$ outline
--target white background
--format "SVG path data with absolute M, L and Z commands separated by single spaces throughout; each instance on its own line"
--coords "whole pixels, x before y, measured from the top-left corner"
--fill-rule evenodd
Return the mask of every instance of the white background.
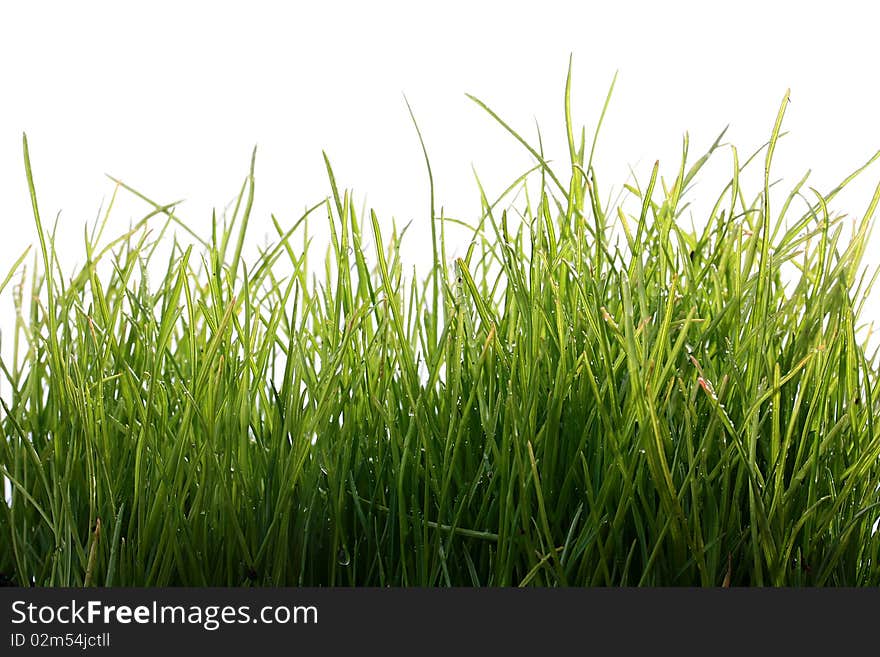
M 214 206 L 220 212 L 238 193 L 254 145 L 258 145 L 253 242 L 270 231 L 270 211 L 286 226 L 329 191 L 320 151 L 327 150 L 341 186 L 351 188 L 385 221 L 414 222 L 409 234 L 414 249 L 429 236 L 427 180 L 419 145 L 402 96 L 411 102 L 431 154 L 439 206 L 449 215 L 471 220 L 480 212 L 472 164 L 493 196 L 533 163 L 527 153 L 464 94 L 477 94 L 531 141 L 539 123 L 548 155 L 566 171 L 562 99 L 569 54 L 573 55 L 574 120 L 591 134 L 615 70 L 620 72 L 594 163 L 608 192 L 619 191 L 632 166 L 643 182 L 656 158 L 668 181 L 676 176 L 683 132 L 689 131 L 695 159 L 728 123 L 727 140 L 748 154 L 767 139 L 786 88 L 792 91 L 774 171 L 790 187 L 810 168 L 812 185 L 825 193 L 880 148 L 876 35 L 880 19 L 875 3 L 837 1 L 833 3 L 709 2 L 471 2 L 435 2 L 3 2 L 0 18 L 0 278 L 35 234 L 22 161 L 21 134 L 27 131 L 42 215 L 49 225 L 60 211 L 61 252 L 69 268 L 83 259 L 82 232 L 114 190 L 108 172 L 162 203 L 186 199 L 177 212 L 199 230 L 207 230 Z M 876 165 L 832 209 L 861 217 L 880 175 Z M 113 215 L 110 233 L 116 235 L 150 208 L 124 195 Z M 720 189 L 709 173 L 690 198 L 712 203 Z M 12 303 L 9 288 L 0 299 L 1 327 L 8 334 Z M 717 173 L 729 174 L 730 150 L 717 154 Z M 867 264 L 880 263 L 876 233 Z

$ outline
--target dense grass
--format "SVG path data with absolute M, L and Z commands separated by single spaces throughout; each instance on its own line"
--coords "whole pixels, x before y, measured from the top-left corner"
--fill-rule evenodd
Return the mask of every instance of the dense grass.
M 534 156 L 537 165 L 474 216 L 466 256 L 451 260 L 445 220 L 432 207 L 433 266 L 415 276 L 404 271 L 399 232 L 355 212 L 350 193 L 340 191 L 327 161 L 331 195 L 288 228 L 274 219 L 278 240 L 249 262 L 244 257 L 254 190 L 253 163 L 229 222 L 216 220 L 211 236 L 188 235 L 190 247 L 171 239 L 188 231 L 170 207 L 159 206 L 116 239 L 104 239 L 107 217 L 86 232 L 84 265 L 71 276 L 62 274 L 53 237 L 40 218 L 26 141 L 24 151 L 39 244 L 29 280 L 19 276 L 24 255 L 2 283 L 15 286 L 15 358 L 3 367 L 0 473 L 12 483 L 12 504 L 0 504 L 0 570 L 11 583 L 46 585 L 877 585 L 880 581 L 880 535 L 872 529 L 880 511 L 880 435 L 875 427 L 878 371 L 857 334 L 858 310 L 869 287 L 859 265 L 880 189 L 850 238 L 841 238 L 846 222 L 828 208 L 842 186 L 823 196 L 806 190 L 803 179 L 777 207 L 771 207 L 770 168 L 788 98 L 784 99 L 768 143 L 747 159 L 719 141 L 692 163 L 686 139 L 681 165 L 667 186 L 655 167 L 649 180 L 627 184 L 628 208 L 603 205 L 585 132 L 572 130 L 567 88 L 565 106 L 571 164 L 551 169 L 542 155 L 474 98 Z M 732 176 L 700 230 L 685 228 L 682 220 L 690 184 L 711 154 L 730 158 Z M 308 224 L 325 220 L 331 235 L 322 273 L 308 258 Z M 746 166 L 763 168 L 763 187 L 748 193 L 739 183 Z M 530 184 L 514 208 L 507 199 Z M 168 264 L 155 261 L 165 243 Z

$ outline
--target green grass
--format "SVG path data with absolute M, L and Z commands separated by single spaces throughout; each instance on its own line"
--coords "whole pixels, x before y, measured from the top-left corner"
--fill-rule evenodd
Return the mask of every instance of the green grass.
M 254 192 L 253 163 L 230 218 L 214 221 L 211 235 L 196 235 L 173 212 L 118 181 L 116 190 L 144 197 L 152 211 L 118 237 L 105 239 L 110 211 L 84 235 L 83 265 L 63 275 L 54 238 L 40 217 L 27 144 L 23 147 L 39 245 L 27 279 L 19 258 L 0 287 L 12 286 L 17 318 L 13 359 L 2 362 L 0 473 L 12 483 L 12 504 L 0 504 L 0 572 L 12 583 L 56 586 L 267 585 L 479 586 L 552 585 L 880 585 L 880 434 L 875 427 L 879 373 L 859 331 L 860 309 L 872 281 L 860 265 L 880 190 L 846 239 L 846 220 L 829 207 L 843 185 L 822 196 L 801 182 L 771 208 L 771 164 L 788 98 L 783 101 L 767 143 L 748 158 L 719 140 L 698 160 L 690 156 L 686 139 L 678 170 L 626 184 L 623 204 L 603 204 L 591 145 L 571 121 L 568 78 L 564 102 L 570 162 L 554 166 L 479 100 L 473 99 L 529 150 L 536 164 L 496 199 L 487 197 L 469 222 L 437 215 L 431 193 L 433 263 L 414 273 L 401 262 L 402 232 L 358 212 L 326 162 L 330 195 L 295 222 L 273 220 L 278 239 L 249 260 L 247 230 Z M 709 157 L 729 159 L 731 178 L 699 230 L 683 227 L 691 185 Z M 327 221 L 331 240 L 323 262 L 315 262 L 308 225 Z M 466 253 L 453 260 L 450 232 L 466 225 Z M 758 168 L 764 186 L 746 191 L 742 172 Z

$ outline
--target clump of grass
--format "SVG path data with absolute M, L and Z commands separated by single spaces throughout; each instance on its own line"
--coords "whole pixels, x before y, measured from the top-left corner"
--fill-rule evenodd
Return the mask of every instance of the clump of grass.
M 273 218 L 278 239 L 249 263 L 243 255 L 254 192 L 254 162 L 230 219 L 186 246 L 165 234 L 183 226 L 172 208 L 147 200 L 152 211 L 121 236 L 103 241 L 107 216 L 85 236 L 85 264 L 69 279 L 62 275 L 53 237 L 41 220 L 25 139 L 25 161 L 39 244 L 27 295 L 17 286 L 16 358 L 3 363 L 0 472 L 12 486 L 11 503 L 0 505 L 0 573 L 17 584 L 79 585 L 876 585 L 880 580 L 880 537 L 873 526 L 880 513 L 880 438 L 873 422 L 878 405 L 876 364 L 857 337 L 858 310 L 869 287 L 859 268 L 880 188 L 849 241 L 840 240 L 844 221 L 828 205 L 852 176 L 825 196 L 805 194 L 803 179 L 779 207 L 770 207 L 770 168 L 787 103 L 784 99 L 768 143 L 743 161 L 732 147 L 731 177 L 701 230 L 683 228 L 681 219 L 691 183 L 722 142 L 691 163 L 687 143 L 672 184 L 664 183 L 655 165 L 649 180 L 626 185 L 631 210 L 603 205 L 583 130 L 576 140 L 566 86 L 565 107 L 570 165 L 554 171 L 541 153 L 477 101 L 529 150 L 537 163 L 493 203 L 484 193 L 465 256 L 448 259 L 445 217 L 431 210 L 434 263 L 418 277 L 405 275 L 397 229 L 387 239 L 375 214 L 360 217 L 326 161 L 331 194 L 288 228 Z M 326 217 L 331 236 L 320 281 L 310 269 L 308 218 Z M 764 167 L 763 187 L 748 197 L 739 176 L 747 166 Z M 514 208 L 504 201 L 530 181 L 539 186 Z M 166 266 L 155 261 L 158 246 L 172 240 Z M 24 255 L 2 283 L 13 282 Z

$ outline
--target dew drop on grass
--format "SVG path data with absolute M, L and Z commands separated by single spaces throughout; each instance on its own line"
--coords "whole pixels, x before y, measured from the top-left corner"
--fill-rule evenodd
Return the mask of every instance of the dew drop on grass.
M 346 548 L 344 546 L 339 548 L 337 555 L 337 560 L 339 565 L 344 566 L 348 566 L 350 563 L 350 556 Z
M 6 503 L 10 508 L 12 505 L 12 486 L 10 481 L 7 477 L 2 477 L 3 481 L 4 497 Z
M 315 431 L 312 436 L 310 442 L 313 447 L 317 442 L 317 434 Z

